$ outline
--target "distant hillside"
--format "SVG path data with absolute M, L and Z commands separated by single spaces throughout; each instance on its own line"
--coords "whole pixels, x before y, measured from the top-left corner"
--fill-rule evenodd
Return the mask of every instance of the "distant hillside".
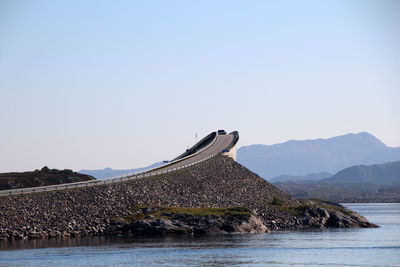
M 366 183 L 378 185 L 387 185 L 389 186 L 400 185 L 400 160 L 395 162 L 390 162 L 383 164 L 377 164 L 369 166 L 362 165 L 350 167 L 338 172 L 338 173 L 331 177 L 327 178 L 321 180 L 321 182 L 332 183 Z
M 348 134 L 327 139 L 302 140 L 296 141 L 294 140 L 279 144 L 269 145 L 254 145 L 241 147 L 237 152 L 237 161 L 266 179 L 282 175 L 304 175 L 323 172 L 335 173 L 349 166 L 377 164 L 392 161 L 400 160 L 400 148 L 389 147 L 372 135 L 365 132 L 355 134 Z
M 110 177 L 119 176 L 128 174 L 142 171 L 148 169 L 157 167 L 163 164 L 163 162 L 158 162 L 149 166 L 140 168 L 132 169 L 119 170 L 115 170 L 111 168 L 108 168 L 96 170 L 80 170 L 79 173 L 84 174 L 90 175 L 96 178 L 97 179 L 102 179 Z
M 50 169 L 44 166 L 41 170 L 36 170 L 32 172 L 22 172 L 0 173 L 0 190 L 6 190 L 11 189 L 33 187 L 51 185 L 84 181 L 92 180 L 95 179 L 91 176 L 82 174 L 65 169 L 65 170 Z
M 329 178 L 323 179 L 319 181 L 278 181 L 273 183 L 287 193 L 297 198 L 321 198 L 338 202 L 400 202 L 400 161 L 381 164 L 377 164 L 369 166 L 355 166 L 347 168 L 341 171 Z
M 400 186 L 387 187 L 370 184 L 329 184 L 321 182 L 299 182 L 287 181 L 285 182 L 278 182 L 274 184 L 283 191 L 294 197 L 302 199 L 314 198 L 319 199 L 325 199 L 331 201 L 343 203 L 350 202 L 369 202 L 371 203 L 388 202 L 400 203 Z
M 316 181 L 320 180 L 324 178 L 328 178 L 332 176 L 333 175 L 327 172 L 322 172 L 320 173 L 314 173 L 306 175 L 296 175 L 298 176 L 292 175 L 282 175 L 275 177 L 272 178 L 268 181 L 273 182 L 294 181 Z

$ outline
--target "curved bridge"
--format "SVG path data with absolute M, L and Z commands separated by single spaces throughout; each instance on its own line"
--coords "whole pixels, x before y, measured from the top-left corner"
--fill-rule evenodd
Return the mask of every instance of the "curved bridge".
M 195 145 L 179 156 L 167 163 L 158 167 L 139 172 L 116 177 L 112 177 L 101 180 L 96 180 L 73 183 L 53 185 L 47 186 L 27 188 L 8 190 L 4 190 L 0 191 L 0 196 L 41 192 L 53 191 L 100 185 L 104 184 L 115 183 L 135 179 L 139 179 L 172 172 L 198 164 L 221 154 L 229 156 L 236 160 L 236 145 L 239 139 L 239 135 L 237 131 L 227 134 L 222 129 L 217 132 L 212 132 L 197 143 Z

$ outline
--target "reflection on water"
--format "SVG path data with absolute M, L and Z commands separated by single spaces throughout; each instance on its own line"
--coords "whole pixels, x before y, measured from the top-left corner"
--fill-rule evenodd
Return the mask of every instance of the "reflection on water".
M 190 236 L 176 237 L 142 238 L 105 237 L 83 238 L 75 238 L 60 240 L 33 240 L 0 242 L 0 266 L 100 266 L 131 265 L 140 266 L 229 266 L 298 265 L 324 265 L 328 266 L 337 265 L 364 266 L 400 266 L 400 204 L 347 204 L 350 208 L 360 212 L 372 222 L 377 223 L 382 228 L 364 229 L 343 229 L 304 231 L 277 231 L 270 234 L 247 234 L 221 235 L 197 237 Z

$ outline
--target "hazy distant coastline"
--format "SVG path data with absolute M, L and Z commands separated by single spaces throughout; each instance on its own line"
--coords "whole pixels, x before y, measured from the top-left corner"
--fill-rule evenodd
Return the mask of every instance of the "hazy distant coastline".
M 124 175 L 142 171 L 145 170 L 157 167 L 163 164 L 163 162 L 158 162 L 148 166 L 139 168 L 128 169 L 122 170 L 118 170 L 110 168 L 107 168 L 95 170 L 90 170 L 84 169 L 79 171 L 79 173 L 84 174 L 86 174 L 94 177 L 97 179 L 102 179 L 111 177 Z

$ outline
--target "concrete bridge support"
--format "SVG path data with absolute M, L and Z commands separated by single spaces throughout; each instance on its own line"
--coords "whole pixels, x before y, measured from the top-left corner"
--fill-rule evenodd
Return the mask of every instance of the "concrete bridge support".
M 236 145 L 235 145 L 231 148 L 230 149 L 228 153 L 227 152 L 228 157 L 229 157 L 236 161 Z
M 239 135 L 237 131 L 234 131 L 229 134 L 234 136 L 234 138 L 230 146 L 229 147 L 229 151 L 222 153 L 222 155 L 225 155 L 231 158 L 236 161 L 236 146 L 239 139 Z

